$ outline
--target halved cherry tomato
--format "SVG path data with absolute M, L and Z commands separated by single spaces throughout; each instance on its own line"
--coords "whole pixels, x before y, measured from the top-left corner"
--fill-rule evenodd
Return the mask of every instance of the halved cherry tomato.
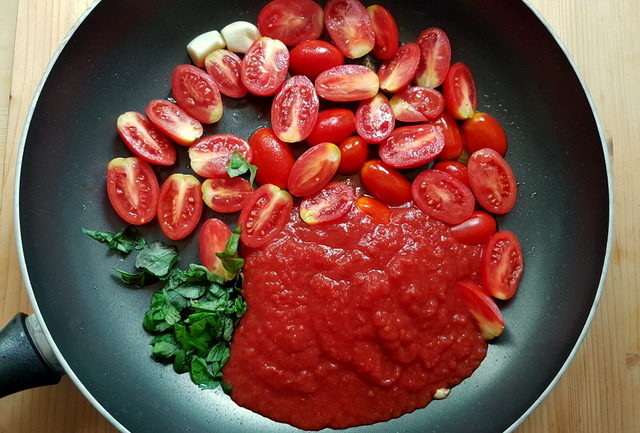
M 201 263 L 212 272 L 226 280 L 232 279 L 235 275 L 229 272 L 223 265 L 221 259 L 216 255 L 225 251 L 227 243 L 231 235 L 231 230 L 225 223 L 218 219 L 214 218 L 210 218 L 204 222 L 200 230 L 199 237 L 199 250 Z
M 203 129 L 202 124 L 192 117 L 177 105 L 167 100 L 156 99 L 149 102 L 146 108 L 146 113 L 150 121 L 161 131 L 177 143 L 184 146 L 188 146 L 201 137 L 203 133 Z
M 445 144 L 443 149 L 440 153 L 437 158 L 441 160 L 454 160 L 460 157 L 463 150 L 463 139 L 457 121 L 445 110 L 433 123 L 441 128 L 444 138 Z
M 372 52 L 375 57 L 380 60 L 388 60 L 394 57 L 398 48 L 399 42 L 399 37 L 397 23 L 389 11 L 385 8 L 376 4 L 367 8 L 367 12 L 371 20 L 375 36 L 375 43 Z
M 377 74 L 365 66 L 349 64 L 337 66 L 325 71 L 318 76 L 315 82 L 315 87 L 318 95 L 327 100 L 340 102 L 364 100 L 373 97 L 378 93 L 379 85 L 379 80 Z
M 197 225 L 201 217 L 203 204 L 200 182 L 195 176 L 176 173 L 167 178 L 160 189 L 157 212 L 158 220 L 161 230 L 169 239 L 176 240 L 183 239 L 193 231 Z
M 461 163 L 457 161 L 441 161 L 434 164 L 433 168 L 447 173 L 454 177 L 463 183 L 467 186 L 470 187 L 468 172 L 467 167 Z
M 375 36 L 372 24 L 366 9 L 359 0 L 329 0 L 326 4 L 324 10 L 324 22 L 328 33 L 336 45 L 345 56 L 353 59 L 362 57 L 371 51 L 375 44 Z
M 294 46 L 305 40 L 316 39 L 322 34 L 323 28 L 323 20 L 324 16 L 322 8 L 315 2 L 311 0 L 273 0 L 263 7 L 258 16 L 258 26 L 261 35 L 281 40 L 286 46 Z
M 395 168 L 411 168 L 420 166 L 434 159 L 440 152 L 444 145 L 444 139 L 442 133 L 438 127 L 430 124 L 422 124 L 397 128 L 392 133 L 380 147 L 379 152 L 380 158 L 388 165 Z
M 201 188 L 204 202 L 208 207 L 217 212 L 224 213 L 230 213 L 240 211 L 253 192 L 251 185 L 246 179 L 239 177 L 230 178 L 206 179 Z
M 250 93 L 260 96 L 271 96 L 277 92 L 285 80 L 288 71 L 289 61 L 289 52 L 283 42 L 267 37 L 261 37 L 252 44 L 242 61 L 241 70 L 241 78 L 244 85 Z
M 366 162 L 360 172 L 360 179 L 365 189 L 376 198 L 385 203 L 392 206 L 404 204 L 412 200 L 411 183 L 398 171 L 388 166 L 383 162 L 379 160 L 371 160 Z
M 219 121 L 223 114 L 223 107 L 218 87 L 210 75 L 198 68 L 192 65 L 178 65 L 174 70 L 172 74 L 172 94 L 178 105 L 199 122 L 209 124 Z
M 110 161 L 107 168 L 107 178 L 106 182 L 108 198 L 113 208 L 119 216 L 129 224 L 140 225 L 152 221 L 156 214 L 159 191 L 160 187 L 157 178 L 150 165 L 143 160 L 135 157 L 117 158 Z
M 205 67 L 207 72 L 212 78 L 217 85 L 221 93 L 227 96 L 235 98 L 242 98 L 247 94 L 247 90 L 244 85 L 241 78 L 241 67 L 242 61 L 236 53 L 223 49 L 218 49 L 207 55 L 205 59 Z
M 395 56 L 391 59 L 384 62 L 380 67 L 378 71 L 378 75 L 381 89 L 388 92 L 394 93 L 405 87 L 414 79 L 420 58 L 420 48 L 416 43 L 410 42 L 398 48 Z
M 316 122 L 310 134 L 305 141 L 311 147 L 323 142 L 330 142 L 336 144 L 340 143 L 356 131 L 354 113 L 350 110 L 343 108 L 330 108 L 319 112 L 317 118 Z
M 341 154 L 341 159 L 338 168 L 338 173 L 345 175 L 357 173 L 362 168 L 368 157 L 368 143 L 362 138 L 358 136 L 352 136 L 343 141 L 339 146 Z
M 469 68 L 463 62 L 457 62 L 450 67 L 442 87 L 446 108 L 455 118 L 461 120 L 471 118 L 476 111 L 477 105 L 477 96 L 475 82 L 472 74 Z
M 344 64 L 344 57 L 340 50 L 332 44 L 328 42 L 320 40 L 308 40 L 296 45 L 290 52 L 290 69 L 293 74 L 307 76 L 310 80 L 315 80 L 319 74 L 330 68 Z
M 458 224 L 468 219 L 474 209 L 475 201 L 471 190 L 461 182 L 452 176 L 444 172 L 437 170 L 426 170 L 418 175 L 414 180 L 412 186 L 412 195 L 416 204 L 423 212 L 432 217 L 449 224 Z
M 419 65 L 416 74 L 416 84 L 422 86 L 435 88 L 441 85 L 445 79 L 450 66 L 451 58 L 451 48 L 449 40 L 445 32 L 439 28 L 433 27 L 425 30 L 418 36 L 417 43 L 420 47 L 421 51 L 421 56 Z
M 191 167 L 196 174 L 208 178 L 228 178 L 226 168 L 234 151 L 239 151 L 247 162 L 252 162 L 253 153 L 248 143 L 242 138 L 232 134 L 216 134 L 204 137 L 189 147 L 188 151 Z
M 483 251 L 480 270 L 480 277 L 483 287 L 493 296 L 499 299 L 506 300 L 514 296 L 522 276 L 523 270 L 523 256 L 519 240 L 514 233 L 507 231 L 499 231 L 492 236 L 486 244 Z
M 359 135 L 367 141 L 371 143 L 379 143 L 385 140 L 392 132 L 395 126 L 395 118 L 390 104 L 387 98 L 382 93 L 378 93 L 377 95 L 370 99 L 361 102 L 358 107 L 355 117 L 356 123 L 356 129 Z
M 272 240 L 278 235 L 289 220 L 293 203 L 292 197 L 287 191 L 283 190 L 272 184 L 265 184 L 255 191 L 245 205 L 240 214 L 238 223 L 241 228 L 241 240 L 245 245 L 255 248 L 265 245 Z
M 480 205 L 490 212 L 501 214 L 509 212 L 514 206 L 517 194 L 517 187 L 515 177 L 511 168 L 507 162 L 493 149 L 482 149 L 473 153 L 469 159 L 467 167 L 469 176 L 470 185 L 473 192 Z
M 174 164 L 176 160 L 176 152 L 175 147 L 171 141 L 161 132 L 142 114 L 135 112 L 125 112 L 118 117 L 117 122 L 117 129 L 120 136 L 128 148 L 136 155 L 149 163 L 166 166 Z
M 464 147 L 471 153 L 484 148 L 490 148 L 495 150 L 502 156 L 506 155 L 507 148 L 507 138 L 505 133 L 499 122 L 492 116 L 486 113 L 476 112 L 472 117 L 463 121 L 461 127 L 462 136 L 464 137 Z
M 469 311 L 476 321 L 481 332 L 482 337 L 488 341 L 500 335 L 504 329 L 504 319 L 498 307 L 491 297 L 487 295 L 484 289 L 471 281 L 462 281 L 457 284 L 464 303 Z
M 275 134 L 271 128 L 262 128 L 255 131 L 248 140 L 253 153 L 252 163 L 258 168 L 256 176 L 256 180 L 260 185 L 269 184 L 273 184 L 281 188 L 286 188 L 291 170 L 295 161 L 294 153 L 290 145 L 280 140 Z
M 313 129 L 317 119 L 319 108 L 319 100 L 312 82 L 305 75 L 298 75 L 287 80 L 281 89 L 274 98 L 271 109 L 271 122 L 273 130 L 280 139 L 285 142 L 292 143 L 298 142 L 305 139 L 309 136 Z
M 425 122 L 436 118 L 444 111 L 444 99 L 441 93 L 434 89 L 427 87 L 415 86 L 406 89 L 396 94 L 392 97 L 390 102 L 396 119 L 403 122 Z
M 327 184 L 335 174 L 340 163 L 341 155 L 339 148 L 334 144 L 326 142 L 327 143 L 321 143 L 306 150 L 296 161 L 293 166 L 288 181 L 288 189 L 293 195 L 300 196 L 307 196 L 315 193 Z
M 356 199 L 355 192 L 353 187 L 342 182 L 330 182 L 318 192 L 310 196 L 306 197 L 301 201 L 299 210 L 301 219 L 305 222 L 310 225 L 334 221 L 346 214 L 350 210 Z
M 371 217 L 374 223 L 381 224 L 388 224 L 391 220 L 391 209 L 387 205 L 376 199 L 371 197 L 361 197 L 356 200 L 355 204 L 358 209 Z
M 495 219 L 492 215 L 482 211 L 473 211 L 470 217 L 461 223 L 451 227 L 452 236 L 459 241 L 466 244 L 484 244 L 496 231 L 497 227 Z

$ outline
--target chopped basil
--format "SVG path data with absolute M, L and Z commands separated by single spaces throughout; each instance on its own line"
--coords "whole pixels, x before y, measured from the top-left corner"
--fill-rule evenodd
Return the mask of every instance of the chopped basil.
M 139 231 L 133 226 L 129 226 L 118 233 L 102 232 L 82 228 L 82 231 L 89 236 L 98 241 L 106 244 L 110 248 L 121 252 L 127 254 L 134 250 L 142 250 L 148 245 Z
M 170 246 L 158 241 L 150 244 L 138 254 L 135 264 L 136 268 L 143 270 L 159 278 L 167 276 L 172 267 L 178 260 L 177 248 Z
M 136 273 L 129 273 L 123 270 L 115 269 L 119 274 L 121 278 L 125 283 L 135 286 L 139 288 L 152 284 L 156 283 L 159 279 L 157 277 L 145 271 L 141 271 Z
M 240 152 L 236 151 L 233 151 L 228 164 L 226 170 L 230 177 L 235 177 L 240 176 L 248 172 L 250 173 L 250 177 L 249 181 L 251 185 L 253 185 L 257 170 L 257 167 L 247 162 Z
M 220 258 L 224 268 L 233 275 L 237 274 L 244 266 L 244 259 L 237 256 L 239 240 L 240 238 L 240 227 L 238 226 L 232 233 L 226 245 L 225 251 L 215 254 Z

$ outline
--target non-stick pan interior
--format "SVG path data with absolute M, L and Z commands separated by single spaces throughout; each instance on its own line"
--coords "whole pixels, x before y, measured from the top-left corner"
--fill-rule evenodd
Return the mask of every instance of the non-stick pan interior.
M 142 111 L 149 100 L 168 96 L 170 71 L 178 64 L 188 62 L 185 46 L 194 36 L 238 20 L 255 21 L 263 2 L 198 0 L 111 0 L 100 3 L 81 25 L 61 53 L 44 86 L 30 124 L 21 168 L 19 202 L 19 223 L 30 285 L 44 320 L 66 362 L 95 399 L 126 428 L 135 432 L 280 432 L 296 430 L 240 408 L 220 391 L 200 391 L 188 378 L 150 360 L 149 337 L 140 326 L 153 289 L 132 290 L 117 281 L 112 268 L 132 269 L 132 258 L 124 259 L 83 235 L 80 228 L 116 231 L 124 226 L 108 205 L 104 184 L 106 163 L 113 157 L 130 155 L 116 134 L 115 119 L 126 110 Z M 403 42 L 413 41 L 421 30 L 435 25 L 444 29 L 451 39 L 454 61 L 464 60 L 474 72 L 479 92 L 479 109 L 491 113 L 505 126 L 510 145 L 507 157 L 519 181 L 519 197 L 515 210 L 499 220 L 500 227 L 518 233 L 525 253 L 526 269 L 517 297 L 502 307 L 507 326 L 505 334 L 492 344 L 483 365 L 445 400 L 386 423 L 352 429 L 363 432 L 498 432 L 508 429 L 535 402 L 559 372 L 576 343 L 594 303 L 604 263 L 609 222 L 609 195 L 604 155 L 597 124 L 584 91 L 572 67 L 552 36 L 525 4 L 515 1 L 450 0 L 446 1 L 381 1 L 397 18 Z M 225 99 L 225 114 L 221 122 L 207 131 L 231 132 L 247 138 L 258 126 L 267 126 L 270 100 L 251 97 L 238 100 Z M 196 260 L 196 240 L 193 236 L 175 244 L 181 249 L 183 265 Z M 142 229 L 148 239 L 162 239 L 159 230 L 153 224 Z M 182 148 L 178 165 L 187 168 L 188 158 Z M 170 170 L 160 169 L 159 176 L 165 178 Z

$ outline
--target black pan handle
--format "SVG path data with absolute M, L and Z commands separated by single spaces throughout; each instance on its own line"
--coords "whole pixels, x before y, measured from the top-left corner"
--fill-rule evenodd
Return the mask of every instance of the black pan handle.
M 18 313 L 0 332 L 0 398 L 25 389 L 58 383 L 62 376 L 63 372 L 44 336 L 35 316 L 28 316 L 23 313 Z

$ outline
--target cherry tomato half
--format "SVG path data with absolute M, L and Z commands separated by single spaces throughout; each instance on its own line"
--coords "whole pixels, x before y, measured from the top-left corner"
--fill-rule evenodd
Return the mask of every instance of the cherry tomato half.
M 393 131 L 395 126 L 395 117 L 388 99 L 382 93 L 378 93 L 377 95 L 370 99 L 361 102 L 358 107 L 355 115 L 356 125 L 356 129 L 359 135 L 367 141 L 371 143 L 380 143 L 389 137 Z
M 461 223 L 451 227 L 452 236 L 457 240 L 466 244 L 484 244 L 496 231 L 497 227 L 495 219 L 492 215 L 482 211 L 473 211 L 470 217 Z
M 433 119 L 439 116 L 444 110 L 444 99 L 441 93 L 434 89 L 427 87 L 415 86 L 406 89 L 396 94 L 392 97 L 390 102 L 395 116 L 398 121 L 407 122 L 425 122 Z
M 116 158 L 110 161 L 107 167 L 107 181 L 106 179 L 108 197 L 113 208 L 119 216 L 129 224 L 138 225 L 145 224 L 155 218 L 160 187 L 157 178 L 150 165 L 143 160 L 136 157 L 128 158 Z
M 345 175 L 353 174 L 357 172 L 362 168 L 368 157 L 368 143 L 362 138 L 358 136 L 352 136 L 343 141 L 339 146 L 341 154 L 341 159 L 338 168 L 338 173 Z
M 507 137 L 500 123 L 492 116 L 486 113 L 476 112 L 472 117 L 463 121 L 460 129 L 464 138 L 464 147 L 471 153 L 484 148 L 490 148 L 495 150 L 503 157 L 507 151 Z
M 184 146 L 188 146 L 201 137 L 203 133 L 203 129 L 202 124 L 192 117 L 177 105 L 167 100 L 156 99 L 149 102 L 146 108 L 146 113 L 150 121 L 161 131 L 177 143 Z
M 467 167 L 461 163 L 456 161 L 440 161 L 434 164 L 433 168 L 447 173 L 454 177 L 463 183 L 467 186 L 470 187 L 468 172 Z
M 199 237 L 199 250 L 201 263 L 212 272 L 226 280 L 232 279 L 235 276 L 225 269 L 220 258 L 216 255 L 225 251 L 227 243 L 231 235 L 231 230 L 225 223 L 218 219 L 214 218 L 210 218 L 204 222 L 200 230 Z
M 450 66 L 451 58 L 451 48 L 449 40 L 445 32 L 439 28 L 433 27 L 425 30 L 418 36 L 417 43 L 420 47 L 421 51 L 420 62 L 416 74 L 416 84 L 422 86 L 435 88 L 441 85 L 447 75 Z
M 388 224 L 391 220 L 391 209 L 387 205 L 376 199 L 371 197 L 361 197 L 356 200 L 355 205 L 359 210 L 371 217 L 374 223 L 381 224 Z
M 337 66 L 325 71 L 318 76 L 315 82 L 315 87 L 318 95 L 327 100 L 340 102 L 357 101 L 367 99 L 374 96 L 378 93 L 379 85 L 379 79 L 376 73 L 364 66 L 351 64 Z
M 390 167 L 380 160 L 370 160 L 365 163 L 360 172 L 360 179 L 365 189 L 372 195 L 379 200 L 389 205 L 401 205 L 412 200 L 411 183 L 398 171 Z
M 312 82 L 305 75 L 296 75 L 285 82 L 281 89 L 274 98 L 271 109 L 271 122 L 273 130 L 280 139 L 285 142 L 292 143 L 298 142 L 305 139 L 310 135 L 318 117 L 319 105 L 319 100 Z
M 308 40 L 296 45 L 290 52 L 290 69 L 293 74 L 298 75 L 304 75 L 314 81 L 320 73 L 330 68 L 344 64 L 344 57 L 340 50 L 332 44 L 328 42 L 320 40 Z
M 330 108 L 319 112 L 317 118 L 316 122 L 310 134 L 306 139 L 306 143 L 311 147 L 323 142 L 330 142 L 335 144 L 340 143 L 356 131 L 355 124 L 355 117 L 353 111 L 343 108 Z
M 442 87 L 446 108 L 454 117 L 461 120 L 471 118 L 475 113 L 477 106 L 477 96 L 475 82 L 472 74 L 469 68 L 463 62 L 459 62 L 454 64 L 450 67 Z
M 239 219 L 239 224 L 241 228 L 241 241 L 246 245 L 250 247 L 256 248 L 264 245 L 276 238 L 290 218 L 293 201 L 292 197 L 287 191 L 283 190 L 272 184 L 265 184 L 255 191 L 245 205 L 240 214 Z
M 367 12 L 371 20 L 375 36 L 375 43 L 372 52 L 375 57 L 380 60 L 388 60 L 394 57 L 398 48 L 399 42 L 399 37 L 397 23 L 389 11 L 385 8 L 377 4 L 368 7 Z
M 286 46 L 294 46 L 305 40 L 316 39 L 320 36 L 323 30 L 323 20 L 324 16 L 322 8 L 315 2 L 311 0 L 273 0 L 263 7 L 258 16 L 258 27 L 261 35 L 281 40 Z
M 255 131 L 249 139 L 249 144 L 253 153 L 252 163 L 258 168 L 256 176 L 256 180 L 260 185 L 269 184 L 273 184 L 281 188 L 286 188 L 291 170 L 295 161 L 294 153 L 290 145 L 280 140 L 271 128 L 262 128 Z
M 335 174 L 340 163 L 341 155 L 339 148 L 334 144 L 326 142 L 327 143 L 321 143 L 308 149 L 297 159 L 292 168 L 288 181 L 288 189 L 294 196 L 307 196 L 315 193 L 327 184 Z
M 288 71 L 289 63 L 289 52 L 284 43 L 279 40 L 263 36 L 255 41 L 251 46 L 243 58 L 241 66 L 241 78 L 243 83 L 247 90 L 253 94 L 260 96 L 270 96 L 276 93 L 284 82 Z
M 135 112 L 125 112 L 118 117 L 117 122 L 117 129 L 120 136 L 128 148 L 136 155 L 149 163 L 166 166 L 174 164 L 176 160 L 176 149 L 172 142 L 161 132 L 142 114 Z
M 199 222 L 202 212 L 203 204 L 200 181 L 196 177 L 189 175 L 174 173 L 166 179 L 161 188 L 159 193 L 157 214 L 161 230 L 169 239 L 176 240 L 183 239 L 193 231 Z
M 395 56 L 391 59 L 384 62 L 380 67 L 378 71 L 378 75 L 381 89 L 388 92 L 394 93 L 405 87 L 414 79 L 420 58 L 420 48 L 416 43 L 410 42 L 398 48 Z
M 247 94 L 247 90 L 244 85 L 241 78 L 241 67 L 242 61 L 236 53 L 223 49 L 218 49 L 207 55 L 205 59 L 205 67 L 207 72 L 212 78 L 217 85 L 221 93 L 229 97 L 236 98 L 242 98 Z
M 372 24 L 366 9 L 359 0 L 329 0 L 326 4 L 324 10 L 324 20 L 327 31 L 336 45 L 345 56 L 353 59 L 362 57 L 371 51 L 375 44 L 375 36 Z
M 479 204 L 487 210 L 494 213 L 501 214 L 509 212 L 514 206 L 517 194 L 517 187 L 515 177 L 511 168 L 507 162 L 493 149 L 482 149 L 473 153 L 469 159 L 467 166 L 471 188 Z
M 178 65 L 174 70 L 172 74 L 172 94 L 178 105 L 199 122 L 209 124 L 219 121 L 223 114 L 223 106 L 218 88 L 212 77 L 199 68 L 192 65 Z
M 301 201 L 299 210 L 301 219 L 308 224 L 311 225 L 334 221 L 343 216 L 350 210 L 356 199 L 355 192 L 353 187 L 342 182 L 331 182 L 316 193 L 310 196 L 306 197 Z
M 420 166 L 434 159 L 440 152 L 444 145 L 444 139 L 442 133 L 438 127 L 430 124 L 422 124 L 401 127 L 395 129 L 379 149 L 380 158 L 388 165 L 395 168 L 411 168 Z
M 492 236 L 486 244 L 483 251 L 480 270 L 480 277 L 483 287 L 493 296 L 499 299 L 506 300 L 514 296 L 522 276 L 524 264 L 522 250 L 518 239 L 515 234 L 509 231 L 499 231 Z
M 206 179 L 201 187 L 203 199 L 206 205 L 214 211 L 222 213 L 230 213 L 240 211 L 253 192 L 251 185 L 246 179 L 239 177 L 232 178 Z
M 482 337 L 488 341 L 500 335 L 504 329 L 504 319 L 498 307 L 491 297 L 487 295 L 484 289 L 471 281 L 462 281 L 457 284 L 464 303 L 467 308 L 476 321 L 480 330 Z
M 441 160 L 454 160 L 460 157 L 463 150 L 463 138 L 456 120 L 445 110 L 433 123 L 441 128 L 444 138 L 445 143 L 444 147 L 437 158 Z
M 449 224 L 459 224 L 469 218 L 474 209 L 475 201 L 471 190 L 461 182 L 452 176 L 444 172 L 437 170 L 426 170 L 418 175 L 413 181 L 412 190 L 412 196 L 417 206 L 426 214 L 434 218 Z
M 191 167 L 196 174 L 208 178 L 227 178 L 228 174 L 226 170 L 233 152 L 237 151 L 241 153 L 244 159 L 248 162 L 252 162 L 253 153 L 248 143 L 242 138 L 232 134 L 213 134 L 215 135 L 206 136 L 199 140 L 190 147 L 188 151 Z

